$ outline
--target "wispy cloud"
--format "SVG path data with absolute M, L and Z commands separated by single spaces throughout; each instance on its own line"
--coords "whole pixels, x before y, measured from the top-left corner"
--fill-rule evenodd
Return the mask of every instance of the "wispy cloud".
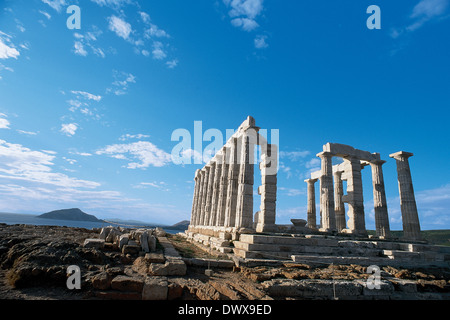
M 120 72 L 116 70 L 113 70 L 113 76 L 114 80 L 111 88 L 107 88 L 106 92 L 110 93 L 111 92 L 118 96 L 128 93 L 129 84 L 136 83 L 136 78 L 133 74 L 124 72 Z
M 0 129 L 11 129 L 9 128 L 10 122 L 6 119 L 6 115 L 2 113 L 0 113 Z
M 263 0 L 223 0 L 224 3 L 229 9 L 228 15 L 232 18 L 231 23 L 234 27 L 239 27 L 246 31 L 251 31 L 260 26 L 256 21 L 256 19 L 261 13 L 263 9 Z
M 390 32 L 390 36 L 395 39 L 406 33 L 409 33 L 417 30 L 425 24 L 430 21 L 442 18 L 446 12 L 449 5 L 449 0 L 422 0 L 414 6 L 412 12 L 409 16 L 409 24 L 405 27 L 396 28 L 392 28 Z
M 12 58 L 16 59 L 20 56 L 20 52 L 16 49 L 14 45 L 11 41 L 12 36 L 9 35 L 0 31 L 0 59 L 7 59 Z
M 71 93 L 72 93 L 80 97 L 80 96 L 88 100 L 93 100 L 99 102 L 102 98 L 103 97 L 99 95 L 95 95 L 88 92 L 82 91 L 71 91 Z
M 169 164 L 171 161 L 171 155 L 160 149 L 155 145 L 147 141 L 141 141 L 128 144 L 114 144 L 101 149 L 96 152 L 97 155 L 107 155 L 119 159 L 128 159 L 129 156 L 139 162 L 132 162 L 128 163 L 127 168 L 132 169 L 144 169 L 150 166 L 158 167 L 162 167 Z
M 132 29 L 131 24 L 127 23 L 125 20 L 114 15 L 108 18 L 109 24 L 109 30 L 115 32 L 117 36 L 121 37 L 125 40 L 129 40 L 130 34 L 132 33 Z
M 42 0 L 43 3 L 48 4 L 48 5 L 59 13 L 62 11 L 63 7 L 67 6 L 67 4 L 65 0 Z
M 78 129 L 78 125 L 75 123 L 70 123 L 68 124 L 62 124 L 60 131 L 64 134 L 70 137 L 74 135 Z
M 131 139 L 142 139 L 151 137 L 149 135 L 141 134 L 124 134 L 126 135 L 122 135 L 119 139 L 121 141 L 125 141 Z

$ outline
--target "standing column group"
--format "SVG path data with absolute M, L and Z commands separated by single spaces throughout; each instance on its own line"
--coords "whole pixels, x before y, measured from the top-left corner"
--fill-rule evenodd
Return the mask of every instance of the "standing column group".
M 261 145 L 262 152 L 261 159 L 261 166 L 262 186 L 259 190 L 261 195 L 261 206 L 255 228 L 262 232 L 274 228 L 275 221 L 276 182 L 277 160 L 278 151 L 275 145 L 268 145 L 263 137 L 260 137 L 258 132 L 259 128 L 255 126 L 253 118 L 249 117 L 239 128 L 236 134 L 231 137 L 224 146 L 203 169 L 196 172 L 195 178 L 194 197 L 192 209 L 190 228 L 203 227 L 219 227 L 243 229 L 254 229 L 253 216 L 254 155 L 255 145 Z

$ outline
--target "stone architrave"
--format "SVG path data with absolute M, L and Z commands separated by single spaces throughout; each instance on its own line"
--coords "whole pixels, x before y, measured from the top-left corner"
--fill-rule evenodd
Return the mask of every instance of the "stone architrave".
M 321 227 L 320 231 L 331 232 L 336 230 L 336 223 L 334 205 L 334 198 L 332 166 L 332 158 L 333 154 L 329 152 L 324 151 L 316 155 L 321 158 L 321 172 L 320 183 L 321 187 L 320 198 L 320 204 L 322 219 Z
M 216 226 L 217 224 L 216 219 L 217 221 L 217 208 L 219 196 L 220 189 L 220 185 L 222 170 L 222 156 L 220 155 L 216 155 L 215 157 L 216 159 L 214 179 L 211 203 L 211 209 L 209 223 L 210 226 Z
M 372 173 L 373 194 L 374 204 L 376 235 L 381 238 L 390 238 L 390 230 L 386 197 L 385 193 L 385 189 L 382 166 L 386 161 L 382 160 L 375 160 L 370 162 Z
M 265 143 L 261 148 L 262 150 L 260 166 L 262 185 L 258 188 L 258 192 L 261 196 L 261 201 L 260 210 L 257 215 L 256 226 L 256 232 L 270 232 L 276 229 L 275 221 L 276 215 L 276 204 L 277 182 L 277 147 L 274 145 Z
M 310 229 L 315 230 L 317 229 L 316 217 L 316 213 L 315 192 L 315 182 L 319 179 L 315 178 L 317 179 L 308 179 L 304 180 L 307 184 L 307 225 Z
M 229 166 L 227 186 L 227 194 L 226 201 L 225 212 L 224 227 L 235 227 L 236 212 L 237 200 L 239 171 L 240 167 L 238 161 L 237 138 L 232 138 L 231 143 L 230 149 Z
M 415 198 L 413 185 L 408 158 L 414 155 L 411 152 L 400 151 L 389 155 L 390 157 L 395 159 L 397 166 L 398 182 L 403 226 L 404 238 L 410 240 L 421 240 L 420 226 L 417 208 Z
M 222 167 L 221 176 L 219 190 L 219 194 L 217 208 L 217 219 L 216 224 L 219 226 L 224 226 L 225 220 L 225 214 L 227 194 L 228 183 L 229 161 L 228 156 L 228 152 L 225 146 L 222 150 L 222 162 L 223 160 Z
M 345 212 L 345 208 L 343 200 L 343 186 L 342 175 L 343 171 L 333 171 L 334 179 L 334 196 L 335 206 L 336 228 L 339 233 L 346 228 Z
M 212 161 L 210 163 L 210 167 L 207 192 L 205 207 L 205 220 L 204 225 L 209 227 L 210 223 L 211 209 L 212 205 L 212 201 L 213 197 L 212 198 L 214 187 L 214 180 L 215 174 L 216 162 Z
M 362 184 L 361 171 L 361 161 L 357 158 L 351 156 L 349 157 L 344 157 L 344 160 L 347 164 L 349 169 L 346 173 L 347 181 L 347 193 L 346 197 L 349 209 L 348 212 L 348 229 L 345 229 L 345 232 L 360 235 L 368 235 L 365 226 L 365 220 L 364 205 Z

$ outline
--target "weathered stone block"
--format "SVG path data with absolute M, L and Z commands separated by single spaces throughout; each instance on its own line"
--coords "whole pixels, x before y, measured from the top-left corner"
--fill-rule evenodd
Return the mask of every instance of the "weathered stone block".
M 140 246 L 136 245 L 132 245 L 126 244 L 128 245 L 124 245 L 122 249 L 122 252 L 124 255 L 129 254 L 133 255 L 138 254 L 141 248 Z
M 145 282 L 141 279 L 133 277 L 123 275 L 119 275 L 114 278 L 111 282 L 111 288 L 115 290 L 133 292 L 141 292 L 143 288 Z
M 105 244 L 105 240 L 101 239 L 85 239 L 83 246 L 83 247 L 88 248 L 93 248 L 100 249 L 104 248 Z
M 142 300 L 166 300 L 168 296 L 168 282 L 166 277 L 156 277 L 152 276 L 146 278 L 143 286 L 142 293 Z

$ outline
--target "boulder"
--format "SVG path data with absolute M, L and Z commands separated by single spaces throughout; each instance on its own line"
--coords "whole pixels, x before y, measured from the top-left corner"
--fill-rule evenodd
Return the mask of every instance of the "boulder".
M 106 238 L 106 242 L 113 243 L 115 243 L 117 239 L 118 241 L 122 233 L 118 230 L 119 229 L 114 228 L 113 229 L 112 228 Z
M 129 234 L 122 234 L 119 238 L 119 249 L 122 250 L 123 246 L 128 244 L 129 238 Z
M 137 245 L 133 245 L 127 244 L 128 245 L 124 245 L 122 249 L 122 253 L 125 255 L 129 254 L 131 255 L 135 255 L 139 254 L 141 247 Z
M 109 233 L 113 228 L 112 226 L 107 226 L 109 227 L 105 227 L 101 229 L 100 235 L 100 239 L 106 240 L 107 237 Z
M 155 235 L 158 237 L 164 237 L 166 236 L 166 232 L 161 228 L 160 227 L 156 227 L 155 231 Z
M 148 244 L 150 252 L 155 252 L 156 250 L 156 237 L 152 235 L 149 235 L 148 238 Z

